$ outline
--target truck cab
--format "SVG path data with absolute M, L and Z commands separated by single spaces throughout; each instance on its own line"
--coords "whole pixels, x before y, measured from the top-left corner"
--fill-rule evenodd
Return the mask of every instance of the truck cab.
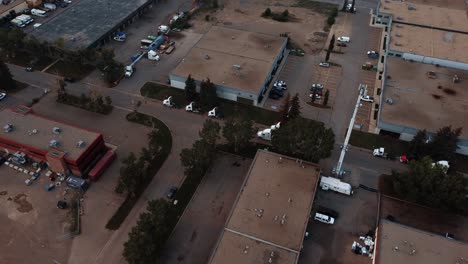
M 135 68 L 131 65 L 127 66 L 125 68 L 125 77 L 130 78 L 133 74 L 135 70 Z

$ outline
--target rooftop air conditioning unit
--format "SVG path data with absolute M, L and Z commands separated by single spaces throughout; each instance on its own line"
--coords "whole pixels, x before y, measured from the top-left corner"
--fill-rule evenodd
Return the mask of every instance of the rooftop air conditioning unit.
M 401 37 L 401 34 L 397 33 L 396 32 L 396 37 Z
M 58 140 L 51 140 L 49 144 L 50 147 L 58 147 L 60 144 Z
M 402 28 L 404 26 L 400 24 L 397 24 L 396 27 L 398 28 Z
M 59 127 L 54 127 L 52 130 L 53 133 L 56 134 L 60 134 L 61 130 Z
M 81 140 L 77 142 L 76 145 L 79 149 L 80 148 L 84 147 L 85 143 L 85 142 Z
M 397 42 L 396 41 L 395 46 L 401 46 L 401 43 Z
M 412 5 L 408 6 L 408 10 L 416 10 L 416 7 L 414 6 L 410 6 Z
M 4 132 L 7 133 L 11 132 L 13 129 L 13 125 L 12 124 L 8 124 L 4 126 Z

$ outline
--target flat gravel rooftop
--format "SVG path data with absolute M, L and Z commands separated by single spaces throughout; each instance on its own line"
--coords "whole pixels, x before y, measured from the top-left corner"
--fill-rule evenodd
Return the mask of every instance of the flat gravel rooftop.
M 115 28 L 118 24 L 130 16 L 141 7 L 150 1 L 148 0 L 82 0 L 69 7 L 59 15 L 35 30 L 31 34 L 37 38 L 44 41 L 53 42 L 62 37 L 65 42 L 64 48 L 74 50 L 82 48 L 86 48 L 92 45 L 104 35 Z

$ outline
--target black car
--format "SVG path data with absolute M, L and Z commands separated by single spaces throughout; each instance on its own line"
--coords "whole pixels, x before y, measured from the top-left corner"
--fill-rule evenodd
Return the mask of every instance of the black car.
M 343 47 L 347 47 L 347 44 L 345 43 L 339 42 L 338 41 L 337 46 Z
M 176 193 L 178 189 L 177 187 L 171 187 L 168 192 L 167 194 L 167 198 L 171 200 L 174 198 Z
M 33 72 L 33 68 L 31 67 L 27 67 L 26 66 L 25 71 L 29 72 Z
M 277 100 L 281 98 L 280 96 L 274 93 L 270 93 L 269 95 L 269 99 L 270 98 L 274 100 Z
M 284 92 L 281 90 L 273 88 L 270 92 L 270 94 L 275 94 L 281 97 L 284 95 Z
M 6 160 L 4 157 L 0 156 L 0 165 L 3 165 Z

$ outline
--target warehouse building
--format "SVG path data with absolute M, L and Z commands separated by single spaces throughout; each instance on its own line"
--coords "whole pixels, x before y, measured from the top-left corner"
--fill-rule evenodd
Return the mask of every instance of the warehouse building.
M 320 168 L 315 164 L 305 162 L 259 149 L 234 204 L 224 229 L 212 253 L 209 263 L 214 264 L 235 264 L 239 263 L 248 264 L 266 263 L 285 264 L 297 264 L 302 246 L 320 174 Z
M 170 75 L 171 86 L 184 90 L 186 78 L 190 75 L 196 80 L 198 87 L 202 80 L 208 79 L 216 85 L 218 97 L 254 105 L 260 103 L 266 93 L 273 76 L 284 57 L 286 50 L 287 38 L 214 26 L 198 42 Z
M 64 49 L 76 50 L 93 47 L 98 47 L 111 39 L 116 32 L 121 31 L 148 10 L 156 0 L 135 0 L 131 1 L 125 0 L 102 0 L 98 1 L 92 0 L 80 0 L 49 21 L 33 31 L 31 34 L 40 40 L 54 43 L 60 39 L 64 39 Z
M 69 172 L 78 176 L 86 176 L 89 171 L 96 167 L 101 167 L 108 164 L 99 164 L 102 162 L 112 161 L 113 155 L 109 155 L 102 135 L 96 132 L 80 128 L 33 113 L 31 109 L 26 107 L 18 107 L 17 109 L 7 108 L 0 109 L 0 123 L 3 127 L 3 131 L 0 136 L 0 148 L 4 151 L 11 154 L 18 152 L 24 153 L 28 159 L 38 162 L 42 161 L 47 162 L 52 171 L 65 174 Z M 106 161 L 100 158 L 106 155 Z M 100 177 L 95 171 L 95 177 Z
M 466 12 L 466 3 L 462 0 L 446 1 L 438 0 L 422 1 L 424 0 L 394 1 L 381 0 L 377 8 L 373 12 L 371 20 L 371 26 L 383 28 L 381 42 L 380 54 L 375 89 L 377 99 L 375 108 L 379 110 L 374 117 L 375 121 L 376 133 L 389 132 L 398 134 L 402 140 L 411 140 L 419 130 L 426 129 L 431 134 L 443 126 L 462 127 L 463 131 L 459 145 L 458 153 L 468 155 L 468 127 L 464 121 L 468 110 L 467 104 L 468 94 L 464 87 L 468 87 L 468 19 Z
M 381 220 L 378 228 L 376 232 L 376 242 L 374 252 L 373 264 L 391 264 L 395 263 L 402 264 L 417 264 L 468 263 L 468 244 L 445 237 L 441 235 L 427 232 L 387 220 Z

